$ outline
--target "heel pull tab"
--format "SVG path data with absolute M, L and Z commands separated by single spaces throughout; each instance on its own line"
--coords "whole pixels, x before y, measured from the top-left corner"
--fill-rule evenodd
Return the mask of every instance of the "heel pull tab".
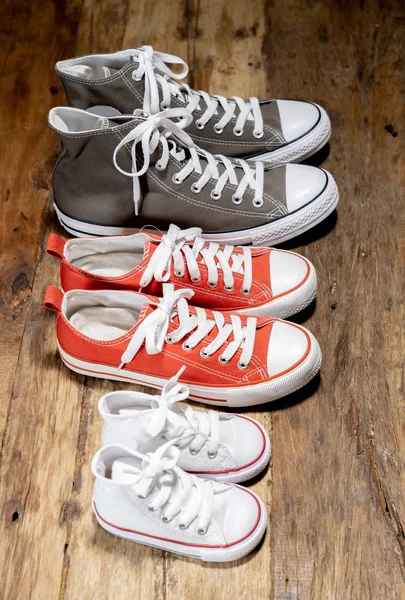
M 46 252 L 52 256 L 57 257 L 60 261 L 64 255 L 64 248 L 67 241 L 61 237 L 57 234 L 51 233 L 48 237 L 46 245 Z
M 48 286 L 45 292 L 44 299 L 44 306 L 48 309 L 60 313 L 62 309 L 63 296 L 63 292 L 54 286 Z

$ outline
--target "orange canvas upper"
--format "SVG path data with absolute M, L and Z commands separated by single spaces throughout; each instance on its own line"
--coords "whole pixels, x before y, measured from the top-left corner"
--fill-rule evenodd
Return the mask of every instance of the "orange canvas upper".
M 201 357 L 200 351 L 217 335 L 217 327 L 199 344 L 193 350 L 184 350 L 183 340 L 175 343 L 164 342 L 162 351 L 155 355 L 148 354 L 144 344 L 140 349 L 133 360 L 126 364 L 121 371 L 117 371 L 117 376 L 125 375 L 125 370 L 168 379 L 184 365 L 187 366 L 185 378 L 180 379 L 187 384 L 200 384 L 206 386 L 248 385 L 280 377 L 283 373 L 269 376 L 266 364 L 269 342 L 274 322 L 280 320 L 271 318 L 257 318 L 257 324 L 254 355 L 248 367 L 242 371 L 237 365 L 241 350 L 225 365 L 218 361 L 219 351 L 208 358 Z M 144 304 L 137 323 L 125 334 L 112 340 L 102 341 L 86 336 L 71 324 L 62 310 L 63 293 L 53 287 L 48 287 L 45 296 L 45 306 L 57 312 L 57 338 L 59 346 L 63 351 L 76 359 L 96 364 L 95 373 L 104 365 L 118 368 L 121 362 L 121 358 L 135 332 L 145 317 L 155 310 L 154 305 Z M 310 349 L 310 340 L 307 334 L 307 351 L 289 371 L 297 367 L 306 357 Z M 178 326 L 176 315 L 170 323 L 168 334 Z M 145 298 L 157 303 L 159 299 L 142 294 Z M 248 317 L 240 316 L 243 325 L 245 325 Z M 226 314 L 225 321 L 230 322 L 231 316 Z M 207 309 L 207 316 L 212 318 L 212 312 Z M 304 331 L 301 327 L 291 323 L 290 327 L 296 327 Z M 195 313 L 196 309 L 190 306 L 190 312 Z
M 242 293 L 244 275 L 233 271 L 234 283 L 233 290 L 228 292 L 225 288 L 223 273 L 218 269 L 218 282 L 215 287 L 211 287 L 207 284 L 208 278 L 208 269 L 203 261 L 199 262 L 199 267 L 201 275 L 200 281 L 193 282 L 187 269 L 182 277 L 177 276 L 173 268 L 168 281 L 177 288 L 188 288 L 194 290 L 194 295 L 190 302 L 194 305 L 221 311 L 233 311 L 261 305 L 293 291 L 295 288 L 278 295 L 273 294 L 270 269 L 270 253 L 275 250 L 271 248 L 251 248 L 253 273 L 251 290 L 248 295 Z M 50 234 L 47 244 L 47 252 L 60 260 L 60 267 L 61 285 L 65 292 L 75 289 L 96 290 L 107 289 L 139 291 L 141 278 L 153 254 L 161 242 L 161 236 L 148 233 L 152 240 L 145 243 L 143 259 L 137 266 L 127 273 L 117 276 L 104 276 L 91 273 L 71 263 L 65 258 L 64 251 L 66 240 L 55 234 Z M 143 293 L 158 296 L 162 295 L 162 283 L 153 278 L 151 282 L 142 289 Z M 310 274 L 310 266 L 304 257 L 300 257 L 306 263 L 306 273 L 299 285 L 303 284 Z M 241 248 L 235 247 L 234 254 L 243 253 Z

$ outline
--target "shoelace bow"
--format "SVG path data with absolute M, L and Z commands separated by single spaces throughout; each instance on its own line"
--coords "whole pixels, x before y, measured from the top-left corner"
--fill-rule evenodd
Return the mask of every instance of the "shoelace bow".
M 207 451 L 209 458 L 215 458 L 219 445 L 219 418 L 218 413 L 211 411 L 195 411 L 188 405 L 181 402 L 188 398 L 190 393 L 189 389 L 185 384 L 179 383 L 178 379 L 185 369 L 184 365 L 176 375 L 169 380 L 163 388 L 161 395 L 147 395 L 152 407 L 156 409 L 147 427 L 148 434 L 154 437 L 160 434 L 164 438 L 173 440 L 176 447 L 181 448 L 190 444 L 189 449 L 191 454 L 198 454 L 203 447 L 208 442 Z
M 208 287 L 217 287 L 219 277 L 218 270 L 222 269 L 224 280 L 224 287 L 228 292 L 232 292 L 234 288 L 234 280 L 233 271 L 241 272 L 242 267 L 244 275 L 242 293 L 248 296 L 252 285 L 252 260 L 250 247 L 241 247 L 242 253 L 234 253 L 235 246 L 227 245 L 221 250 L 219 244 L 212 242 L 206 246 L 205 241 L 201 236 L 202 230 L 198 228 L 191 228 L 183 230 L 172 224 L 166 234 L 162 236 L 161 242 L 154 252 L 146 268 L 140 281 L 141 288 L 146 287 L 154 277 L 157 281 L 164 282 L 169 280 L 173 269 L 178 278 L 184 275 L 186 266 L 193 282 L 200 282 L 201 276 L 198 260 L 204 262 L 208 271 Z M 192 241 L 194 246 L 189 246 Z
M 224 128 L 239 111 L 233 132 L 237 137 L 243 135 L 246 121 L 250 120 L 254 122 L 254 136 L 260 139 L 263 135 L 263 120 L 259 100 L 255 97 L 251 97 L 248 101 L 236 96 L 227 99 L 220 95 L 212 96 L 206 92 L 193 90 L 186 84 L 180 84 L 177 80 L 183 79 L 188 73 L 189 69 L 185 61 L 176 56 L 155 51 L 151 46 L 144 46 L 134 52 L 131 58 L 139 64 L 131 76 L 136 81 L 145 80 L 145 91 L 143 107 L 144 111 L 149 114 L 154 114 L 166 109 L 170 108 L 172 95 L 186 103 L 186 108 L 192 113 L 197 109 L 204 112 L 195 124 L 198 129 L 202 130 L 214 115 L 218 115 L 218 109 L 222 107 L 223 115 L 214 126 L 215 133 L 221 134 Z M 179 73 L 174 72 L 167 65 L 169 64 L 181 65 L 182 69 Z
M 193 120 L 190 112 L 184 108 L 172 108 L 148 117 L 132 129 L 120 142 L 114 151 L 113 162 L 118 171 L 125 175 L 133 178 L 133 195 L 135 214 L 138 215 L 141 193 L 139 179 L 149 169 L 151 156 L 161 143 L 162 153 L 159 159 L 155 163 L 156 170 L 166 170 L 171 155 L 184 164 L 183 168 L 172 177 L 173 181 L 176 185 L 180 185 L 193 173 L 201 177 L 191 185 L 191 190 L 197 195 L 211 181 L 215 181 L 215 186 L 211 193 L 211 197 L 215 200 L 220 200 L 224 187 L 229 183 L 237 187 L 232 197 L 233 203 L 238 205 L 242 202 L 245 192 L 248 188 L 254 192 L 253 205 L 257 207 L 263 206 L 264 180 L 264 163 L 258 161 L 253 164 L 241 159 L 230 159 L 222 155 L 214 155 L 196 146 L 191 138 L 183 129 Z M 126 171 L 119 166 L 117 156 L 120 150 L 131 142 L 132 171 Z M 141 144 L 143 159 L 143 165 L 138 169 L 139 154 L 136 149 Z M 187 149 L 177 146 L 175 140 L 170 136 L 175 136 Z M 135 111 L 135 115 L 143 111 Z M 219 166 L 223 167 L 221 174 Z M 174 118 L 180 119 L 175 123 Z
M 194 293 L 190 288 L 175 290 L 173 284 L 165 283 L 163 287 L 163 296 L 156 305 L 156 309 L 141 321 L 122 356 L 118 370 L 133 359 L 144 342 L 147 354 L 156 354 L 162 351 L 164 343 L 174 343 L 189 335 L 187 339 L 183 344 L 183 349 L 187 351 L 193 349 L 208 335 L 216 328 L 218 332 L 215 337 L 206 347 L 201 349 L 200 354 L 203 358 L 208 358 L 225 345 L 233 333 L 233 340 L 228 343 L 219 357 L 219 361 L 223 364 L 228 363 L 241 348 L 242 350 L 238 365 L 241 370 L 247 368 L 252 358 L 254 347 L 257 321 L 255 317 L 247 317 L 246 325 L 242 325 L 241 317 L 234 315 L 230 315 L 231 323 L 226 323 L 222 312 L 212 311 L 213 318 L 208 318 L 207 313 L 203 308 L 197 307 L 191 313 L 186 299 L 192 297 Z M 168 329 L 171 321 L 174 316 L 178 317 L 179 326 L 167 336 Z
M 161 446 L 142 463 L 142 469 L 140 473 L 128 464 L 125 469 L 127 473 L 132 473 L 139 476 L 134 485 L 134 489 L 140 498 L 145 498 L 154 492 L 154 497 L 148 506 L 149 510 L 154 511 L 166 507 L 161 519 L 166 523 L 181 514 L 180 528 L 185 529 L 198 517 L 198 532 L 202 534 L 206 533 L 211 518 L 214 498 L 214 488 L 211 482 L 186 473 L 177 466 L 179 451 L 174 445 L 174 441 L 170 440 Z

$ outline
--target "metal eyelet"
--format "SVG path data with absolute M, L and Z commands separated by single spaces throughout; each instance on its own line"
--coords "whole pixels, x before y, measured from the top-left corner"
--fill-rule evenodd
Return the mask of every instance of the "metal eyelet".
M 161 110 L 166 110 L 170 108 L 170 106 L 163 102 L 161 102 L 160 106 Z
M 200 535 L 202 535 L 206 534 L 208 528 L 200 528 L 199 526 L 198 530 L 197 530 Z
M 238 205 L 242 203 L 243 202 L 243 198 L 239 197 L 235 194 L 232 197 L 232 202 L 236 205 Z
M 168 336 L 165 337 L 165 341 L 170 344 L 176 343 L 175 342 L 172 337 L 168 335 Z
M 162 514 L 161 519 L 164 523 L 166 523 L 170 522 L 170 519 L 163 515 Z
M 252 290 L 248 289 L 242 288 L 241 291 L 241 293 L 245 295 L 249 295 L 251 291 Z
M 182 523 L 179 523 L 179 528 L 183 530 L 188 528 L 190 526 Z
M 136 82 L 140 82 L 142 80 L 142 76 L 138 77 L 136 77 L 134 73 L 135 73 L 135 70 L 132 74 L 132 79 Z
M 222 365 L 228 364 L 229 360 L 224 358 L 221 354 L 218 359 L 221 364 L 224 364 Z
M 212 453 L 208 452 L 207 455 L 209 459 L 213 459 L 216 458 L 217 454 L 217 452 Z
M 152 512 L 156 511 L 158 509 L 152 506 L 153 505 L 148 505 L 148 510 L 150 510 Z
M 225 286 L 225 290 L 228 292 L 232 292 L 234 291 L 234 287 L 232 286 L 233 287 L 229 287 Z
M 165 170 L 165 167 L 162 166 L 158 160 L 155 164 L 155 166 L 156 170 L 161 171 Z
M 191 187 L 191 191 L 196 194 L 199 194 L 201 192 L 201 188 L 196 184 L 198 183 L 193 183 Z
M 247 369 L 248 365 L 249 364 L 238 362 L 238 365 L 237 365 L 239 369 L 243 370 Z
M 172 179 L 173 183 L 177 184 L 175 185 L 180 185 L 182 182 L 183 181 L 179 178 L 177 173 L 173 175 Z
M 215 288 L 217 287 L 217 283 L 213 283 L 208 281 L 207 284 L 210 288 Z
M 253 201 L 253 205 L 258 208 L 262 206 L 263 206 L 264 202 L 263 199 L 254 199 Z
M 259 138 L 258 139 L 263 137 L 264 133 L 263 131 L 259 132 L 258 132 L 255 130 L 253 130 L 253 134 L 255 138 Z
M 243 135 L 244 132 L 243 129 L 238 130 L 240 129 L 233 128 L 233 132 L 235 136 L 239 137 Z
M 146 499 L 147 495 L 138 494 L 137 496 L 138 498 L 144 500 L 142 499 Z
M 197 130 L 201 130 L 200 131 L 204 129 L 205 125 L 204 125 L 199 121 L 201 120 L 196 120 L 195 122 L 195 126 Z
M 210 355 L 207 353 L 205 348 L 202 348 L 200 351 L 200 356 L 205 359 L 209 358 Z
M 183 350 L 187 351 L 191 351 L 192 349 L 192 347 L 188 344 L 186 343 L 188 342 L 184 342 L 182 345 Z
M 219 127 L 218 124 L 215 124 L 213 128 L 215 132 L 215 133 L 219 135 L 223 133 L 223 128 Z
M 175 276 L 178 277 L 183 277 L 184 275 L 185 274 L 180 271 L 175 271 Z
M 210 194 L 210 195 L 212 199 L 217 200 L 221 198 L 221 193 L 217 192 L 214 191 L 216 190 L 212 190 Z
M 189 446 L 189 451 L 191 455 L 196 455 L 198 452 L 198 450 L 195 450 L 190 447 Z
M 192 277 L 191 280 L 192 282 L 196 283 L 200 281 L 201 281 L 201 276 L 197 277 L 199 278 L 195 277 Z

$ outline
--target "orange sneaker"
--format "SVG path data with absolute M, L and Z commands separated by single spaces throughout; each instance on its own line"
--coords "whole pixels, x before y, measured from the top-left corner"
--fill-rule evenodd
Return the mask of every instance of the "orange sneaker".
M 49 236 L 47 246 L 48 253 L 60 259 L 62 288 L 66 291 L 74 289 L 110 289 L 140 291 L 161 297 L 163 282 L 172 282 L 176 289 L 191 288 L 194 293 L 191 304 L 214 310 L 228 311 L 249 315 L 286 318 L 305 308 L 315 298 L 317 286 L 315 269 L 307 259 L 295 253 L 271 248 L 259 248 L 224 246 L 204 241 L 198 228 L 183 230 L 172 224 L 164 236 L 148 233 L 140 233 L 128 236 L 97 238 L 78 238 L 67 241 L 54 233 Z
M 61 358 L 71 369 L 82 374 L 162 388 L 174 372 L 186 365 L 186 372 L 179 380 L 190 388 L 190 397 L 201 402 L 232 406 L 248 406 L 275 400 L 296 390 L 311 380 L 320 368 L 321 352 L 317 342 L 311 333 L 301 326 L 274 318 L 250 317 L 215 311 L 189 305 L 187 300 L 192 297 L 194 291 L 187 289 L 175 290 L 173 284 L 164 284 L 161 299 L 144 294 L 127 291 L 95 291 L 73 290 L 64 294 L 55 287 L 48 287 L 45 296 L 45 306 L 58 312 L 57 323 L 57 339 Z

